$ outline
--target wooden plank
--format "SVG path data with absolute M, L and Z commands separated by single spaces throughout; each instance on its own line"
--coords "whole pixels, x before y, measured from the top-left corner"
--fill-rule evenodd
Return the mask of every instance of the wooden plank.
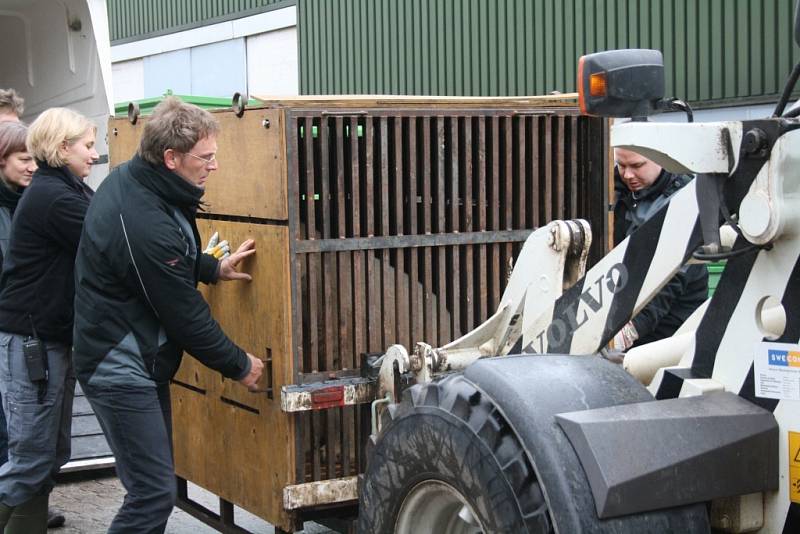
M 460 172 L 460 166 L 462 155 L 462 146 L 460 142 L 460 137 L 463 130 L 464 117 L 454 117 L 451 121 L 451 146 L 450 159 L 452 166 L 452 192 L 453 198 L 451 204 L 452 230 L 455 234 L 462 229 L 461 204 L 464 200 L 463 191 L 463 178 Z M 452 297 L 450 303 L 452 312 L 451 329 L 453 339 L 457 339 L 462 334 L 461 321 L 461 304 L 460 281 L 460 247 L 454 246 L 449 248 L 450 252 L 448 270 L 450 274 L 449 279 Z
M 477 161 L 478 167 L 478 231 L 486 231 L 487 225 L 486 148 L 486 120 L 482 115 L 478 120 L 478 157 Z M 486 245 L 480 245 L 476 247 L 478 267 L 476 286 L 477 292 L 477 321 L 482 323 L 487 317 L 488 292 L 487 281 L 487 250 Z
M 381 336 L 382 332 L 381 309 L 382 297 L 380 289 L 380 260 L 376 252 L 370 251 L 365 253 L 366 263 L 366 268 L 365 272 L 367 288 L 367 313 L 366 319 L 368 334 L 368 350 L 372 352 L 382 350 Z M 379 166 L 376 161 L 376 156 L 374 152 L 375 130 L 373 119 L 367 119 L 364 135 L 366 142 L 365 177 L 364 175 L 365 188 L 366 234 L 370 237 L 375 236 L 375 173 Z
M 361 353 L 367 351 L 367 324 L 365 315 L 366 295 L 365 289 L 366 285 L 363 278 L 364 260 L 365 253 L 359 251 L 352 254 L 352 278 L 353 300 L 354 333 L 355 343 L 354 358 L 356 363 Z M 350 134 L 352 155 L 351 162 L 352 220 L 353 235 L 358 237 L 362 236 L 360 221 L 361 204 L 360 189 L 361 185 L 360 164 L 364 153 L 362 149 L 358 134 L 358 119 L 355 124 L 351 124 Z
M 436 158 L 437 179 L 436 210 L 437 218 L 436 233 L 446 233 L 446 201 L 445 142 L 445 120 L 443 116 L 435 117 L 436 125 Z M 435 248 L 437 272 L 437 325 L 439 336 L 436 344 L 440 346 L 453 339 L 450 327 L 450 321 L 446 299 L 447 295 L 446 284 L 447 277 L 446 266 L 446 252 L 444 247 Z
M 518 159 L 517 166 L 516 188 L 517 218 L 515 222 L 515 228 L 525 228 L 527 219 L 526 214 L 528 206 L 527 197 L 531 194 L 527 187 L 526 173 L 528 156 L 527 151 L 526 123 L 527 117 L 521 116 L 516 121 Z
M 528 179 L 528 187 L 530 198 L 529 202 L 532 210 L 529 227 L 537 228 L 550 222 L 542 218 L 543 191 L 544 185 L 542 181 L 543 167 L 542 163 L 543 159 L 540 127 L 544 118 L 529 117 L 531 135 L 530 144 L 531 149 L 529 154 L 530 164 L 530 171 Z
M 385 349 L 389 343 L 395 342 L 396 320 L 394 274 L 390 260 L 390 250 L 385 250 L 381 255 L 381 273 L 380 290 L 382 297 L 381 322 L 382 328 L 381 346 Z M 380 117 L 380 192 L 381 196 L 380 207 L 381 235 L 386 236 L 390 234 L 390 214 L 391 214 L 389 197 L 390 185 L 389 160 L 389 148 L 390 144 L 388 122 L 386 117 Z
M 417 129 L 418 119 L 412 117 L 409 121 L 408 133 L 409 159 L 408 163 L 409 203 L 408 217 L 410 224 L 410 235 L 418 234 L 417 223 L 418 198 L 417 189 L 417 166 L 418 162 Z M 421 293 L 418 274 L 418 253 L 416 249 L 411 249 L 409 253 L 410 270 L 409 283 L 411 330 L 410 334 L 411 344 L 422 340 L 423 334 L 422 322 L 423 318 L 421 307 Z
M 577 107 L 577 93 L 566 93 L 561 95 L 500 97 L 471 97 L 396 95 L 302 95 L 286 97 L 278 97 L 267 95 L 250 95 L 261 101 L 265 107 L 295 107 L 312 108 L 320 106 L 324 108 L 354 108 L 361 109 L 410 106 L 415 107 L 437 108 L 442 107 L 489 108 L 534 109 L 545 109 L 551 107 Z M 259 106 L 248 108 L 252 111 L 257 110 Z
M 487 227 L 491 230 L 501 230 L 500 221 L 500 167 L 499 136 L 499 116 L 493 116 L 491 120 L 491 145 L 490 149 L 492 166 L 491 165 L 490 198 L 489 204 L 490 210 L 490 223 Z M 494 310 L 498 307 L 500 296 L 499 278 L 500 266 L 500 246 L 489 246 L 489 267 L 491 291 L 489 303 L 489 309 Z
M 422 231 L 429 236 L 432 232 L 432 219 L 431 208 L 432 204 L 431 193 L 431 182 L 432 178 L 431 159 L 432 148 L 431 143 L 430 117 L 425 115 L 422 119 L 422 150 L 421 154 L 422 160 L 422 201 L 421 208 L 423 223 Z M 430 246 L 422 249 L 423 273 L 423 340 L 435 344 L 438 338 L 436 310 L 433 292 L 432 269 L 432 250 Z
M 395 250 L 396 267 L 395 272 L 395 284 L 396 298 L 395 302 L 396 330 L 396 341 L 406 345 L 410 344 L 410 322 L 408 286 L 408 277 L 405 273 L 405 252 Z M 407 198 L 407 193 L 404 161 L 405 161 L 403 134 L 403 123 L 405 119 L 396 116 L 394 123 L 393 142 L 395 157 L 395 166 L 394 170 L 395 182 L 395 193 L 394 197 L 397 231 L 397 235 L 403 236 L 405 217 L 404 219 L 405 208 L 404 199 Z
M 320 274 L 320 298 L 324 304 L 323 329 L 323 341 L 320 345 L 320 349 L 323 353 L 320 358 L 320 369 L 332 371 L 340 368 L 338 325 L 338 280 L 336 253 L 321 254 L 322 266 Z M 331 184 L 335 179 L 330 166 L 330 140 L 333 135 L 335 141 L 336 131 L 331 132 L 328 119 L 323 118 L 319 127 L 321 170 L 321 193 L 318 202 L 322 204 L 322 239 L 331 239 L 333 226 L 331 205 L 333 200 L 331 196 Z
M 510 230 L 513 228 L 513 223 L 511 206 L 513 205 L 513 189 L 514 185 L 512 152 L 511 148 L 513 136 L 513 118 L 509 116 L 505 118 L 503 132 L 505 143 L 505 150 L 502 151 L 504 158 L 504 165 L 505 171 L 504 175 L 505 193 L 502 213 L 504 218 L 504 223 L 505 229 Z M 504 273 L 514 259 L 512 244 L 508 242 L 505 246 L 503 258 L 504 262 Z M 507 276 L 504 276 L 503 285 L 504 291 L 507 278 Z
M 133 126 L 127 118 L 110 118 L 108 124 L 109 148 L 109 171 L 132 158 L 138 147 L 140 137 L 147 120 L 146 118 L 142 118 Z
M 251 393 L 233 380 L 220 380 L 220 374 L 199 366 L 197 372 L 207 374 L 212 386 L 205 395 L 178 385 L 172 386 L 176 473 L 271 522 L 289 529 L 290 521 L 279 500 L 274 497 L 284 486 L 295 482 L 294 418 L 280 411 L 279 396 L 269 400 L 265 392 L 268 386 L 263 379 L 259 385 L 260 393 Z M 253 282 L 225 282 L 201 288 L 215 318 L 230 337 L 245 350 L 264 359 L 268 347 L 272 353 L 272 389 L 279 390 L 282 385 L 292 383 L 290 291 L 288 244 L 288 227 L 223 221 L 197 220 L 203 242 L 215 231 L 235 245 L 249 238 L 255 239 L 258 252 L 243 263 L 242 269 L 253 276 Z M 233 462 L 219 462 L 214 460 L 235 454 Z M 183 365 L 194 359 L 186 356 Z M 261 298 L 265 294 L 273 295 L 268 299 Z
M 565 132 L 565 123 L 563 115 L 559 115 L 553 118 L 558 135 L 554 136 L 552 141 L 557 152 L 556 163 L 557 175 L 556 198 L 556 209 L 555 218 L 565 220 L 565 201 L 567 193 L 565 187 L 565 156 L 564 151 L 567 145 L 563 141 L 563 136 Z
M 353 344 L 353 323 L 352 308 L 353 304 L 352 285 L 352 269 L 351 254 L 347 252 L 337 253 L 338 297 L 337 301 L 338 327 L 338 340 L 340 364 L 343 369 L 354 368 L 357 358 Z M 342 117 L 337 117 L 335 124 L 336 131 L 337 175 L 337 237 L 345 239 L 347 225 L 345 195 L 346 190 L 345 179 L 345 140 L 344 123 Z M 350 120 L 346 124 L 350 127 Z
M 568 178 L 571 185 L 569 199 L 569 218 L 575 218 L 579 217 L 578 206 L 578 196 L 580 175 L 578 172 L 578 139 L 577 135 L 578 127 L 578 118 L 572 114 L 569 118 L 570 131 L 569 150 L 569 159 L 568 157 L 570 172 Z
M 242 118 L 238 118 L 231 112 L 214 114 L 222 127 L 217 137 L 218 148 L 217 159 L 220 168 L 207 181 L 204 200 L 208 205 L 208 212 L 216 214 L 283 220 L 288 218 L 287 199 L 286 150 L 282 124 L 283 116 L 279 110 L 247 110 Z M 265 119 L 271 123 L 269 129 L 262 126 Z
M 544 166 L 545 170 L 544 177 L 544 218 L 543 223 L 547 223 L 553 220 L 553 209 L 554 181 L 552 163 L 552 122 L 550 117 L 544 117 L 541 119 L 544 123 Z
M 464 231 L 473 231 L 473 162 L 475 154 L 473 152 L 473 118 L 466 118 L 464 131 L 465 173 L 464 177 L 465 185 L 464 208 Z M 467 244 L 464 248 L 464 254 L 460 271 L 462 275 L 464 316 L 465 324 L 464 331 L 468 332 L 475 326 L 474 311 L 473 259 L 473 248 Z

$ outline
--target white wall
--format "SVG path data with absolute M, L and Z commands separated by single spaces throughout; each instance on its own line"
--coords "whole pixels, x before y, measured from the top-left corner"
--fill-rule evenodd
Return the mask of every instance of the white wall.
M 112 64 L 112 78 L 114 90 L 114 98 L 116 102 L 128 102 L 145 98 L 144 83 L 144 63 L 143 59 L 133 59 L 135 60 L 124 61 Z
M 299 77 L 296 24 L 296 8 L 292 6 L 253 16 L 112 47 L 113 83 L 116 103 L 161 96 L 169 89 L 175 94 L 199 96 L 231 97 L 234 92 L 245 92 L 251 95 L 296 95 L 299 91 Z
M 293 27 L 247 37 L 247 67 L 248 89 L 250 95 L 274 96 L 299 95 L 299 78 L 297 40 L 297 27 Z

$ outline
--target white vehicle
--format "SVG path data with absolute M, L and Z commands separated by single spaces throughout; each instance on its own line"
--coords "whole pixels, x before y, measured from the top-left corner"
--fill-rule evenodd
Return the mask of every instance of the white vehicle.
M 43 111 L 52 107 L 69 107 L 89 117 L 97 127 L 96 148 L 101 157 L 86 182 L 95 189 L 108 172 L 107 123 L 112 111 L 110 47 L 106 6 L 105 0 L 0 0 L 0 88 L 13 88 L 25 99 L 23 122 L 30 123 Z M 113 457 L 87 401 L 78 389 L 74 406 L 72 460 L 61 469 L 65 471 L 113 465 Z
M 664 69 L 660 51 L 620 50 L 583 56 L 579 65 L 578 83 L 582 110 L 589 114 L 632 119 L 611 128 L 611 145 L 639 152 L 671 172 L 694 173 L 697 177 L 647 222 L 585 273 L 591 231 L 585 221 L 554 221 L 527 239 L 496 313 L 474 331 L 438 349 L 420 342 L 411 350 L 395 344 L 382 356 L 372 414 L 372 446 L 359 488 L 358 532 L 381 534 L 454 533 L 643 533 L 758 532 L 775 534 L 800 532 L 800 118 L 800 108 L 785 109 L 800 72 L 796 65 L 772 117 L 750 121 L 694 123 L 684 102 L 663 99 Z M 687 262 L 728 261 L 715 294 L 688 319 L 674 337 L 630 350 L 621 366 L 601 357 L 607 343 Z M 645 120 L 650 114 L 683 107 L 691 120 L 685 123 L 655 123 Z M 297 386 L 282 390 L 285 407 L 301 404 Z M 794 38 L 800 45 L 800 23 Z
M 69 107 L 89 117 L 98 127 L 97 149 L 102 158 L 87 182 L 95 188 L 107 173 L 107 154 L 106 129 L 109 116 L 113 114 L 111 87 L 111 62 L 106 1 L 102 0 L 0 0 L 0 88 L 14 88 L 25 100 L 25 110 L 22 120 L 29 123 L 41 112 L 51 107 Z

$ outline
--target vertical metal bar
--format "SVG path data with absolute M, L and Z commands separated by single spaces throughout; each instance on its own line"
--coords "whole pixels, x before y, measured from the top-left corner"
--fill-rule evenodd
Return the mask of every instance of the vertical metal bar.
M 446 233 L 446 207 L 445 198 L 446 192 L 445 149 L 445 119 L 442 115 L 435 118 L 436 124 L 436 150 L 437 158 L 436 162 L 437 188 L 436 200 L 437 226 L 436 233 Z M 445 247 L 436 247 L 436 261 L 438 276 L 437 302 L 438 304 L 437 321 L 439 337 L 436 344 L 440 346 L 452 339 L 449 326 L 450 320 L 447 311 L 446 300 L 447 296 L 446 283 L 447 276 L 446 271 L 446 254 Z
M 528 181 L 530 185 L 529 189 L 531 197 L 530 202 L 532 211 L 532 215 L 530 219 L 530 228 L 536 228 L 544 225 L 550 222 L 549 220 L 542 220 L 542 206 L 543 186 L 541 178 L 542 174 L 542 168 L 541 164 L 543 156 L 541 149 L 540 125 L 543 118 L 528 117 L 529 127 L 531 133 L 529 157 L 530 161 L 530 175 Z
M 500 163 L 499 140 L 499 118 L 496 114 L 491 120 L 491 161 L 490 182 L 491 187 L 489 196 L 490 218 L 489 229 L 495 231 L 501 230 L 499 217 L 500 213 L 500 205 L 499 192 L 500 178 L 499 167 Z M 499 306 L 501 280 L 500 275 L 500 245 L 492 245 L 489 247 L 491 296 L 489 303 L 490 313 Z
M 478 137 L 477 150 L 478 180 L 477 184 L 478 190 L 478 231 L 486 231 L 487 205 L 486 166 L 486 119 L 481 115 L 478 119 Z M 487 317 L 488 290 L 487 285 L 487 248 L 484 243 L 476 247 L 478 258 L 477 278 L 476 282 L 477 290 L 477 323 L 483 322 Z
M 317 481 L 322 480 L 321 473 L 321 465 L 323 434 L 323 428 L 321 424 L 321 415 L 319 411 L 311 411 L 311 419 L 310 434 L 312 437 L 312 447 L 311 451 L 312 463 L 312 480 Z
M 409 178 L 409 206 L 408 217 L 410 221 L 410 235 L 417 235 L 418 198 L 417 191 L 417 164 L 418 160 L 417 133 L 418 118 L 410 117 L 408 131 L 409 143 L 409 158 L 408 162 Z M 411 337 L 410 347 L 414 342 L 422 340 L 422 316 L 420 302 L 420 293 L 418 271 L 418 250 L 415 246 L 409 249 L 410 273 L 409 287 L 410 299 Z
M 560 219 L 564 219 L 566 215 L 564 214 L 566 193 L 565 186 L 565 149 L 566 143 L 564 143 L 564 125 L 565 123 L 563 115 L 559 115 L 554 118 L 554 126 L 556 133 L 553 138 L 557 155 L 557 182 L 556 205 L 556 213 L 555 218 Z
M 504 220 L 504 226 L 506 230 L 514 229 L 513 222 L 513 171 L 512 143 L 513 135 L 513 119 L 510 115 L 504 119 L 503 136 L 505 141 L 504 150 L 501 151 L 504 159 L 505 179 L 504 183 L 505 187 L 503 209 L 501 210 Z M 513 259 L 513 247 L 512 243 L 506 243 L 505 248 L 503 271 L 505 273 Z M 508 277 L 506 273 L 502 282 L 504 289 Z
M 308 333 L 310 362 L 314 371 L 319 370 L 319 361 L 320 353 L 319 349 L 318 310 L 318 281 L 319 271 L 318 266 L 319 254 L 309 254 L 307 259 L 308 265 L 307 275 L 308 285 L 308 322 L 309 326 Z M 308 240 L 316 239 L 315 188 L 315 165 L 316 161 L 314 149 L 313 133 L 313 118 L 309 117 L 305 123 L 304 138 L 306 149 L 306 187 L 305 191 L 306 199 L 306 232 Z
M 421 183 L 422 191 L 422 209 L 423 226 L 422 230 L 426 235 L 432 233 L 431 194 L 431 182 L 433 178 L 431 170 L 431 146 L 430 117 L 425 115 L 422 119 L 422 150 L 421 154 L 423 174 Z M 423 339 L 427 342 L 438 339 L 436 311 L 432 291 L 432 252 L 431 247 L 423 247 L 423 271 L 424 275 L 423 288 Z
M 409 311 L 408 278 L 405 273 L 405 252 L 401 250 L 395 250 L 396 262 L 395 280 L 396 300 L 396 323 L 397 327 L 396 340 L 410 347 L 410 315 Z M 407 197 L 404 161 L 405 155 L 403 140 L 403 123 L 405 119 L 398 115 L 394 121 L 394 135 L 393 139 L 395 156 L 395 207 L 397 231 L 397 235 L 403 235 L 405 231 L 404 227 L 405 221 L 404 216 L 405 208 L 404 201 Z
M 463 127 L 464 117 L 452 117 L 451 122 L 451 146 L 450 159 L 452 167 L 452 197 L 451 201 L 452 231 L 457 232 L 462 231 L 461 204 L 464 200 L 462 184 L 463 175 L 459 172 L 463 154 L 463 150 L 460 144 L 460 137 Z M 451 309 L 452 317 L 452 334 L 454 339 L 458 338 L 462 332 L 460 320 L 461 316 L 461 300 L 459 271 L 460 267 L 460 246 L 452 246 L 450 264 L 448 265 L 450 274 L 449 278 L 452 285 Z
M 322 253 L 321 258 L 323 267 L 320 272 L 320 297 L 324 305 L 323 323 L 324 327 L 324 342 L 320 344 L 321 355 L 319 368 L 330 371 L 335 369 L 335 362 L 339 362 L 336 305 L 338 292 L 335 253 Z M 331 189 L 330 152 L 329 140 L 331 136 L 328 126 L 330 120 L 324 117 L 320 121 L 318 136 L 320 140 L 321 180 L 321 193 L 317 203 L 322 205 L 322 238 L 327 239 L 332 238 L 331 231 L 333 224 L 331 218 Z
M 521 115 L 516 121 L 518 162 L 516 179 L 518 196 L 517 200 L 518 210 L 518 219 L 515 223 L 515 229 L 521 229 L 526 227 L 527 200 L 526 189 L 527 182 L 526 177 L 527 158 L 526 117 Z
M 394 342 L 396 314 L 395 307 L 394 277 L 390 260 L 390 250 L 383 250 L 381 258 L 382 270 L 381 287 L 381 293 L 383 297 L 382 320 L 383 331 L 381 341 L 382 350 L 386 348 L 388 344 Z M 386 236 L 390 234 L 390 217 L 391 213 L 389 197 L 390 184 L 389 163 L 389 133 L 387 117 L 383 115 L 380 119 L 380 146 L 381 154 L 380 177 L 381 203 L 381 235 Z
M 363 251 L 353 251 L 352 258 L 353 315 L 354 325 L 355 351 L 354 355 L 355 361 L 359 361 L 361 353 L 367 351 L 366 335 L 365 292 L 365 285 L 363 277 L 364 255 Z M 351 174 L 352 184 L 352 224 L 354 237 L 362 237 L 360 220 L 361 216 L 360 186 L 360 169 L 363 158 L 358 134 L 359 126 L 357 118 L 350 128 L 352 170 Z M 366 128 L 366 120 L 363 127 Z
M 380 271 L 375 269 L 380 263 L 379 257 L 380 251 L 369 250 L 365 252 L 366 262 L 367 306 L 368 314 L 366 318 L 368 331 L 368 351 L 375 351 L 382 350 L 381 343 L 381 304 L 382 296 L 380 290 Z M 375 170 L 377 166 L 374 150 L 375 135 L 374 118 L 370 117 L 366 121 L 367 125 L 365 133 L 366 149 L 365 204 L 367 236 L 371 237 L 375 235 L 375 229 L 376 211 L 380 209 L 375 203 Z
M 354 353 L 352 330 L 352 307 L 351 268 L 350 253 L 340 251 L 337 255 L 338 319 L 338 341 L 340 348 L 340 360 L 339 364 L 342 369 L 354 368 L 357 357 Z M 352 122 L 348 119 L 346 123 L 342 117 L 335 117 L 336 149 L 337 217 L 337 237 L 343 240 L 346 236 L 346 209 L 345 198 L 346 194 L 345 177 L 345 124 L 349 129 Z M 340 415 L 341 424 L 340 428 L 341 452 L 343 476 L 350 475 L 350 454 L 352 449 L 353 429 L 354 423 L 352 410 L 343 409 Z
M 350 252 L 341 252 L 337 254 L 338 294 L 338 338 L 340 361 L 340 366 L 345 369 L 354 367 L 358 357 L 354 353 L 352 329 L 352 312 L 351 263 Z M 337 222 L 337 237 L 341 239 L 345 238 L 347 234 L 346 209 L 345 156 L 346 158 L 344 126 L 350 127 L 349 118 L 346 125 L 342 117 L 337 117 L 335 121 L 336 144 Z
M 351 459 L 351 453 L 353 450 L 354 426 L 355 425 L 352 406 L 347 406 L 340 409 L 340 417 L 342 422 L 341 427 L 341 476 L 345 477 L 351 475 L 352 466 Z
M 578 142 L 577 138 L 578 122 L 576 115 L 570 115 L 570 135 L 569 150 L 570 172 L 569 180 L 571 185 L 569 214 L 568 218 L 575 218 L 579 217 L 578 210 L 578 193 L 580 186 L 580 182 L 579 175 L 577 171 L 578 167 Z
M 473 118 L 468 116 L 465 120 L 464 142 L 465 160 L 465 190 L 464 207 L 465 231 L 473 231 L 473 166 L 474 162 L 473 129 Z M 474 269 L 473 262 L 473 245 L 465 245 L 462 273 L 464 277 L 465 295 L 464 301 L 465 309 L 465 331 L 467 332 L 474 328 L 475 324 L 474 313 L 474 302 L 475 296 L 473 278 Z
M 322 254 L 322 269 L 320 273 L 320 298 L 324 303 L 324 344 L 321 344 L 320 369 L 331 371 L 341 367 L 338 349 L 338 318 L 337 314 L 338 280 L 336 253 L 328 252 Z M 321 203 L 322 210 L 322 235 L 324 239 L 330 239 L 333 222 L 331 218 L 331 190 L 332 174 L 330 168 L 330 139 L 336 136 L 336 130 L 332 134 L 329 130 L 330 118 L 322 117 L 319 124 L 318 135 L 320 142 L 321 193 L 317 203 Z M 335 478 L 336 451 L 339 441 L 338 419 L 336 410 L 327 410 L 323 414 L 326 430 L 324 441 L 325 445 L 326 473 L 327 478 Z
M 544 130 L 545 139 L 544 148 L 545 183 L 544 216 L 546 222 L 553 220 L 553 188 L 554 186 L 552 158 L 552 124 L 551 117 L 547 116 L 541 118 L 545 125 Z

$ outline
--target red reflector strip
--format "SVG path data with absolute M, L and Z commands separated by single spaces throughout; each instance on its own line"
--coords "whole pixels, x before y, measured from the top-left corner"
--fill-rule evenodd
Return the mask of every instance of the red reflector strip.
M 332 386 L 315 390 L 311 394 L 312 410 L 323 409 L 334 407 L 344 406 L 344 386 Z

